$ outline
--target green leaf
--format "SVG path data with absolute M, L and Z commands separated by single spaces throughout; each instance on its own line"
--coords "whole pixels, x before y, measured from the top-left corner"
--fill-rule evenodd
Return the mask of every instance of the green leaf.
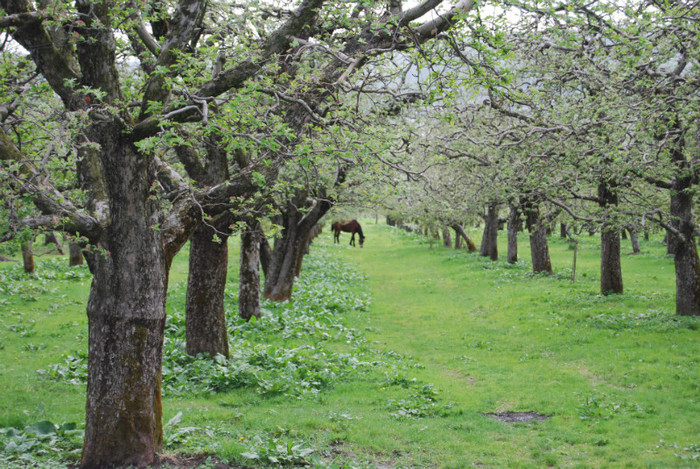
M 182 420 L 182 412 L 178 412 L 174 417 L 169 420 L 165 426 L 167 428 L 171 428 L 178 425 Z
M 257 453 L 249 452 L 244 452 L 240 454 L 242 455 L 241 456 L 246 458 L 249 459 L 259 459 L 259 455 Z
M 56 433 L 56 425 L 49 421 L 41 421 L 29 425 L 25 428 L 25 432 L 29 434 L 40 435 L 47 435 Z

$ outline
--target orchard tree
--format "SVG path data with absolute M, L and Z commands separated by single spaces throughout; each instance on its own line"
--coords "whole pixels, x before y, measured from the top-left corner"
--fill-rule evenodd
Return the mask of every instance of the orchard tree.
M 71 141 L 84 198 L 59 193 L 62 188 L 46 178 L 37 182 L 37 169 L 28 174 L 10 164 L 17 193 L 29 195 L 40 214 L 15 220 L 2 238 L 10 238 L 24 228 L 46 226 L 82 236 L 92 249 L 85 255 L 93 277 L 87 310 L 89 322 L 89 357 L 85 440 L 80 466 L 90 468 L 125 465 L 144 466 L 153 462 L 162 445 L 160 376 L 168 269 L 173 257 L 198 224 L 222 213 L 222 208 L 238 209 L 238 198 L 258 189 L 260 181 L 275 178 L 278 165 L 296 153 L 281 149 L 285 139 L 263 141 L 248 132 L 244 122 L 233 128 L 218 128 L 211 124 L 252 97 L 268 96 L 273 103 L 285 102 L 284 118 L 294 143 L 308 123 L 323 115 L 315 107 L 332 98 L 334 89 L 357 87 L 349 78 L 371 57 L 392 49 L 408 48 L 442 34 L 474 2 L 462 0 L 421 25 L 413 23 L 443 4 L 442 0 L 426 1 L 403 11 L 400 3 L 325 5 L 322 0 L 303 0 L 288 12 L 198 0 L 184 0 L 165 5 L 129 1 L 89 2 L 2 0 L 0 26 L 28 53 L 35 70 L 60 100 L 59 118 L 76 121 Z M 199 145 L 178 131 L 176 123 L 199 122 L 205 136 L 230 133 L 259 145 L 257 163 L 217 176 L 212 182 L 197 178 L 185 165 L 158 151 L 162 141 L 175 146 Z M 309 78 L 315 71 L 315 85 L 293 90 L 297 96 L 267 88 L 299 66 Z M 37 158 L 35 153 L 20 147 L 3 126 L 3 159 L 23 164 Z M 237 40 L 251 13 L 259 14 L 253 22 L 257 34 Z M 329 57 L 322 67 L 314 67 L 314 57 Z

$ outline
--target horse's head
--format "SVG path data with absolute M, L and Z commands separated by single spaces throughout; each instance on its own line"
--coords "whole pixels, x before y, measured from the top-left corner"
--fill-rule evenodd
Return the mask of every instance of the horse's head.
M 360 235 L 359 240 L 360 247 L 362 248 L 364 243 L 365 237 L 366 236 Z

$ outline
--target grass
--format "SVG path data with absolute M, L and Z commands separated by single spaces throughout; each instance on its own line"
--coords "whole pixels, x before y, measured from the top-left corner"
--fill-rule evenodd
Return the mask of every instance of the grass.
M 325 233 L 315 242 L 294 302 L 283 307 L 267 303 L 270 318 L 247 327 L 233 321 L 241 347 L 240 361 L 254 365 L 252 379 L 225 393 L 201 389 L 165 394 L 166 450 L 172 453 L 214 453 L 219 459 L 252 466 L 306 463 L 315 467 L 454 468 L 626 467 L 635 468 L 700 467 L 699 319 L 674 316 L 674 265 L 659 241 L 642 242 L 642 254 L 623 257 L 624 295 L 600 296 L 597 237 L 580 239 L 576 283 L 570 281 L 573 251 L 567 241 L 552 237 L 550 247 L 555 276 L 531 276 L 527 260 L 513 265 L 433 245 L 423 238 L 363 220 L 367 240 L 363 249 L 331 244 L 331 234 Z M 84 269 L 69 274 L 51 259 L 31 279 L 17 273 L 17 266 L 0 265 L 0 380 L 0 428 L 22 428 L 38 421 L 83 422 L 84 386 L 51 379 L 35 370 L 45 369 L 86 348 L 84 308 L 90 279 Z M 65 462 L 76 438 L 59 439 L 54 443 L 34 446 L 23 462 L 16 454 L 0 453 L 0 464 L 56 466 L 49 453 L 58 451 Z M 174 319 L 183 310 L 187 252 L 182 252 L 173 265 L 168 311 Z M 536 412 L 550 418 L 526 423 L 504 423 L 485 414 L 502 412 Z M 295 366 L 311 366 L 324 382 L 303 392 L 288 380 L 304 381 Z M 235 312 L 236 249 L 233 245 L 227 308 Z M 530 256 L 525 238 L 520 245 L 522 260 Z M 186 365 L 204 370 L 202 360 Z M 287 384 L 275 382 L 275 376 L 286 377 Z M 505 241 L 498 245 L 504 258 Z

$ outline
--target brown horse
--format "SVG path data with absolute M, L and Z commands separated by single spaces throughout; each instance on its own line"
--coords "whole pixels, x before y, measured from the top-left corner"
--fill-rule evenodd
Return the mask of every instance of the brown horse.
M 336 222 L 331 225 L 334 235 L 334 243 L 339 243 L 339 237 L 341 232 L 348 232 L 352 234 L 350 242 L 350 245 L 355 246 L 355 233 L 359 234 L 359 239 L 360 247 L 363 247 L 365 237 L 358 221 L 353 219 L 354 220 L 343 220 Z

